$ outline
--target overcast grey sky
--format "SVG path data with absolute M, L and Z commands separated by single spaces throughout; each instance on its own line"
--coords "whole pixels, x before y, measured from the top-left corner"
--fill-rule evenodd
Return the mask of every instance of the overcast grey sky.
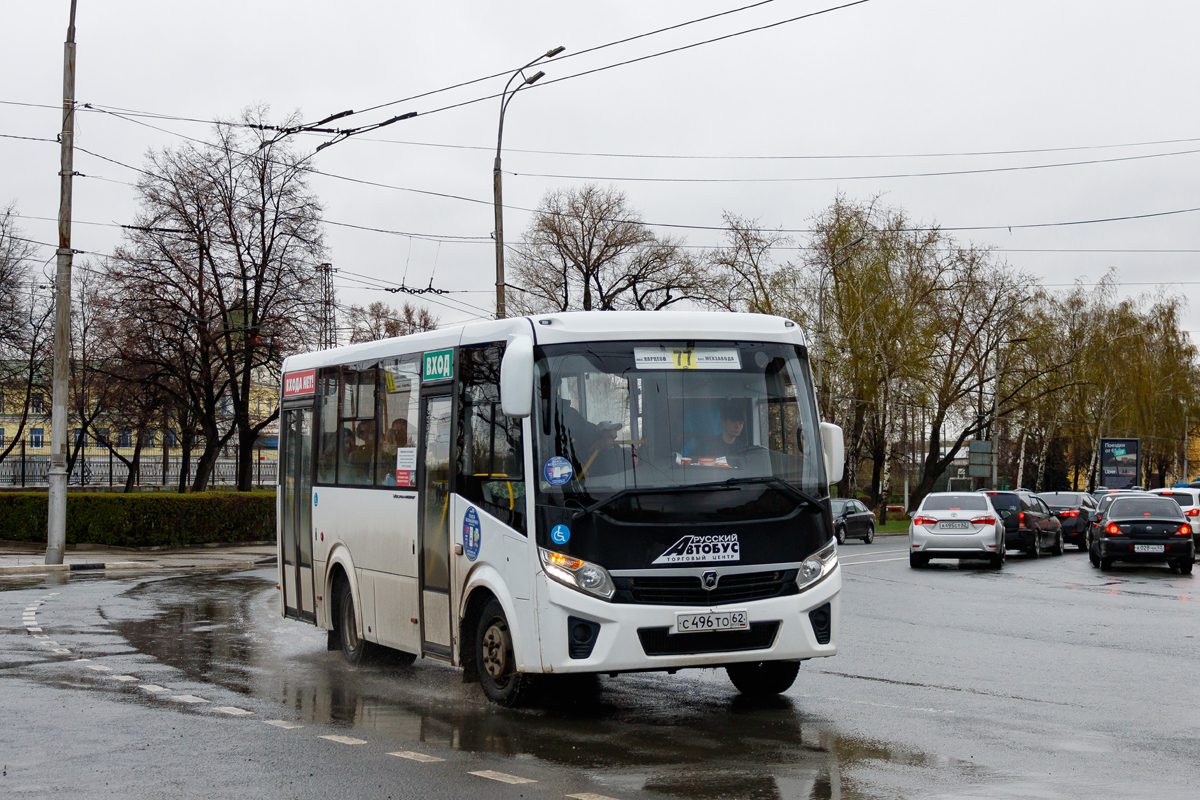
M 584 183 L 577 175 L 612 180 L 650 222 L 717 227 L 725 210 L 777 227 L 800 229 L 840 191 L 861 200 L 878 193 L 919 221 L 947 226 L 1013 226 L 1148 214 L 1200 207 L 1200 106 L 1197 102 L 1200 3 L 1177 0 L 1004 0 L 880 0 L 559 83 L 553 79 L 838 5 L 840 0 L 782 0 L 572 58 L 573 52 L 749 4 L 754 0 L 565 3 L 454 1 L 431 3 L 293 0 L 211 0 L 190 4 L 150 0 L 78 0 L 78 101 L 99 106 L 202 120 L 233 117 L 248 104 L 267 103 L 278 118 L 297 110 L 310 121 L 346 109 L 360 109 L 515 68 L 558 44 L 567 52 L 543 67 L 548 77 L 511 103 L 505 129 L 505 238 L 517 239 L 545 191 Z M 499 101 L 489 100 L 399 123 L 324 150 L 313 161 L 322 172 L 482 201 L 470 202 L 316 176 L 311 180 L 331 221 L 421 234 L 475 239 L 439 241 L 330 226 L 327 238 L 343 303 L 400 298 L 355 286 L 349 273 L 459 290 L 431 308 L 448 322 L 491 313 L 494 272 L 491 171 Z M 1131 295 L 1169 284 L 1192 300 L 1185 328 L 1200 330 L 1199 284 L 1200 212 L 1100 224 L 960 232 L 959 238 L 1001 248 L 1010 262 L 1053 285 L 1096 279 L 1114 267 Z M 0 135 L 55 138 L 60 124 L 62 54 L 69 0 L 2 0 Z M 16 200 L 31 238 L 54 243 L 58 196 L 58 145 L 0 137 L 0 206 Z M 135 212 L 131 170 L 77 152 L 75 192 L 74 247 L 108 253 Z M 114 160 L 141 166 L 146 151 L 212 135 L 204 123 L 79 113 L 76 144 Z M 367 122 L 483 97 L 503 87 L 502 77 L 351 118 Z M 1058 164 L 1099 159 L 1127 160 L 1050 168 L 921 177 L 866 177 Z M 719 231 L 662 228 L 701 246 L 719 243 Z M 1089 149 L 981 155 L 938 155 L 1053 148 Z M 297 149 L 309 153 L 323 138 L 296 137 Z M 688 156 L 693 158 L 614 158 L 598 154 Z

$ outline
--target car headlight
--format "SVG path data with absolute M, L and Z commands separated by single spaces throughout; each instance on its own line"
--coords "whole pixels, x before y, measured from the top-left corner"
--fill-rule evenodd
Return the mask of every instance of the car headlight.
M 811 587 L 825 578 L 836 568 L 838 561 L 837 557 L 836 540 L 830 540 L 830 542 L 805 560 L 800 567 L 796 580 L 800 590 L 804 590 Z
M 539 554 L 542 566 L 546 574 L 553 579 L 571 588 L 608 600 L 614 595 L 615 587 L 607 570 L 600 566 L 560 553 L 539 547 Z

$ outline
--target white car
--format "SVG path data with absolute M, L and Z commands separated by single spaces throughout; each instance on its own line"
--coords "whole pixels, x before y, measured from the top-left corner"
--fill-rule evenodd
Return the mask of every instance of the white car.
M 1154 494 L 1169 497 L 1179 505 L 1192 529 L 1193 538 L 1200 548 L 1200 489 L 1184 487 L 1182 488 L 1165 488 L 1151 490 L 1150 494 Z
M 986 494 L 970 492 L 941 492 L 927 495 L 913 515 L 909 530 L 910 566 L 917 569 L 926 566 L 931 558 L 966 559 L 987 560 L 996 569 L 1002 568 L 1006 557 L 1003 516 L 1001 512 L 997 512 Z

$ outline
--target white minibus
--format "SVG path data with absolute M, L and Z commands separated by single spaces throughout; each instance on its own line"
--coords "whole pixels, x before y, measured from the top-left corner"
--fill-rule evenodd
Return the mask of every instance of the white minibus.
M 528 696 L 540 675 L 568 673 L 617 673 L 723 666 L 739 691 L 759 694 L 784 692 L 794 681 L 801 661 L 837 653 L 841 578 L 829 510 L 829 486 L 842 477 L 842 429 L 819 421 L 804 338 L 795 322 L 767 315 L 695 312 L 572 312 L 482 322 L 289 357 L 282 374 L 278 539 L 282 614 L 329 630 L 329 644 L 354 665 L 375 648 L 390 648 L 397 659 L 430 658 L 461 666 L 493 702 L 509 706 Z

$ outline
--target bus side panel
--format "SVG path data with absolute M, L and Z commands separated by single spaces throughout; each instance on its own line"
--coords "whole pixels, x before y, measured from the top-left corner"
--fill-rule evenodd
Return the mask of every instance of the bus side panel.
M 460 610 L 454 616 L 455 634 L 474 638 L 475 631 L 459 631 L 466 589 L 483 584 L 495 595 L 505 609 L 513 639 L 514 652 L 518 671 L 541 672 L 541 663 L 533 605 L 530 600 L 533 564 L 530 557 L 531 546 L 522 535 L 474 504 L 458 495 L 454 495 L 454 515 L 451 520 L 454 573 L 452 577 L 453 607 Z M 474 509 L 480 530 L 478 549 L 472 548 L 468 536 L 467 514 L 469 509 Z M 470 648 L 475 645 L 468 639 L 465 644 Z
M 420 627 L 416 621 L 419 617 L 417 578 L 379 573 L 372 573 L 374 578 L 377 642 L 410 653 L 419 654 L 421 650 Z

